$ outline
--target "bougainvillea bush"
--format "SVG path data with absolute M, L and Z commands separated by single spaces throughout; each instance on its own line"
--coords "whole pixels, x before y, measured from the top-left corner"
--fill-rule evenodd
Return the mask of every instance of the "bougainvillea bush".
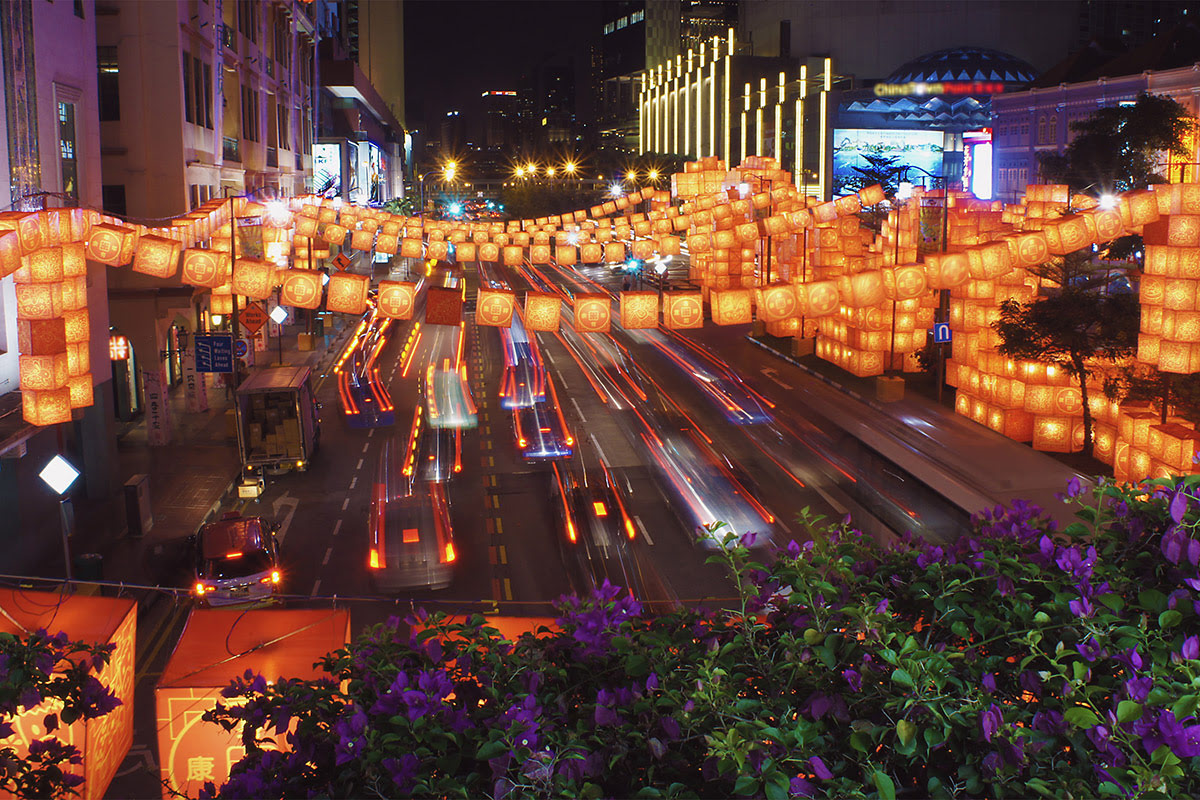
M 506 642 L 480 616 L 458 624 L 424 614 L 378 627 L 323 661 L 328 680 L 274 682 L 250 674 L 225 690 L 236 702 L 209 714 L 231 730 L 241 724 L 248 751 L 225 786 L 206 790 L 226 796 L 669 797 L 1181 797 L 1200 794 L 1200 573 L 1198 477 L 1126 487 L 1069 488 L 1064 501 L 1079 504 L 1079 521 L 1061 532 L 1033 506 L 1018 503 L 981 514 L 955 543 L 938 545 L 911 539 L 883 548 L 849 527 L 803 516 L 813 541 L 789 546 L 756 564 L 744 543 L 727 536 L 724 554 L 741 594 L 740 608 L 648 614 L 622 590 L 606 586 L 587 599 L 564 598 L 556 627 Z

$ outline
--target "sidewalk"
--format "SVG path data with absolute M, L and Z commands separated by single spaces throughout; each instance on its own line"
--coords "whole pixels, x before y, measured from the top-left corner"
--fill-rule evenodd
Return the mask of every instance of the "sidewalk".
M 872 448 L 957 505 L 972 512 L 1019 499 L 1026 499 L 1044 508 L 1062 527 L 1075 520 L 1073 508 L 1057 499 L 1073 476 L 1090 483 L 1092 477 L 1053 457 L 1001 435 L 958 414 L 950 407 L 912 387 L 916 376 L 906 376 L 907 386 L 902 400 L 884 403 L 875 399 L 875 378 L 858 378 L 813 355 L 794 358 L 785 351 L 791 339 L 746 336 L 747 340 L 779 359 L 792 364 L 834 391 L 812 391 L 808 399 L 827 400 L 822 411 Z M 854 414 L 844 413 L 846 402 L 855 404 Z M 954 395 L 947 389 L 948 403 Z
M 101 501 L 76 500 L 76 530 L 71 542 L 73 556 L 92 552 L 103 556 L 102 580 L 142 585 L 158 583 L 157 577 L 182 554 L 181 542 L 214 514 L 235 486 L 241 469 L 231 415 L 232 405 L 223 386 L 214 386 L 214 376 L 208 377 L 208 411 L 187 413 L 183 384 L 171 390 L 168 399 L 172 429 L 171 441 L 166 446 L 152 447 L 148 444 L 145 418 L 124 426 L 118 433 L 118 480 L 122 486 L 134 475 L 147 475 L 153 526 L 143 537 L 129 536 L 123 491 Z M 299 351 L 296 334 L 304 330 L 301 325 L 285 325 L 283 363 L 289 366 L 312 366 L 318 377 L 322 369 L 332 363 L 354 326 L 349 320 L 325 318 L 332 329 L 322 338 L 317 338 L 314 351 Z M 256 368 L 278 365 L 281 359 L 272 339 L 267 350 L 256 353 Z M 39 574 L 50 576 L 63 574 L 62 560 L 47 563 Z M 76 579 L 99 578 L 94 575 L 81 575 L 77 569 Z

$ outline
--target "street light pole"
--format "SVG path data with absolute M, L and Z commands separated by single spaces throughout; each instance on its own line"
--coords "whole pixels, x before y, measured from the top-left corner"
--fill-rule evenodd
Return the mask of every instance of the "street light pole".
M 942 224 L 940 248 L 940 253 L 944 255 L 948 252 L 948 214 L 949 198 L 948 179 L 945 174 L 945 160 L 943 156 L 943 175 L 933 175 L 923 168 L 913 165 L 907 165 L 902 169 L 900 177 L 902 183 L 905 179 L 909 170 L 915 169 L 936 181 L 940 181 L 942 185 Z M 945 366 L 944 343 L 938 343 L 937 376 L 937 400 L 940 405 L 944 400 Z M 939 292 L 938 314 L 935 318 L 935 323 L 942 322 L 948 322 L 949 300 L 948 290 L 942 288 Z
M 241 372 L 238 368 L 236 352 L 236 343 L 239 339 L 239 318 L 238 297 L 237 293 L 232 293 L 231 329 L 234 342 L 233 387 L 235 391 L 240 385 Z M 229 199 L 230 209 L 230 235 L 231 257 L 231 276 L 236 271 L 237 255 L 237 238 L 234 196 L 230 195 Z

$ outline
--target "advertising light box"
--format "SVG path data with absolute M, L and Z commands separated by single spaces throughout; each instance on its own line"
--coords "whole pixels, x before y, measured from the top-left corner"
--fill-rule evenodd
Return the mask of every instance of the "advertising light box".
M 853 168 L 869 169 L 871 164 L 867 157 L 896 158 L 894 166 L 913 166 L 939 176 L 942 166 L 943 134 L 939 131 L 865 129 L 835 129 L 833 154 L 834 196 L 850 193 L 860 188 L 854 181 L 863 177 Z M 919 183 L 918 174 L 914 172 L 909 178 L 915 183 Z M 878 182 L 869 180 L 867 184 Z

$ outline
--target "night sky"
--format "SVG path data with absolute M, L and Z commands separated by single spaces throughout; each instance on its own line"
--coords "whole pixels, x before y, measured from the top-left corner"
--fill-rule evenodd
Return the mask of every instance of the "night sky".
M 601 4 L 599 0 L 511 0 L 504 2 L 473 0 L 405 0 L 406 115 L 409 126 L 423 128 L 428 120 L 441 118 L 448 109 L 461 109 L 465 115 L 474 111 L 484 90 L 516 90 L 521 75 L 547 56 L 580 48 L 599 33 Z

